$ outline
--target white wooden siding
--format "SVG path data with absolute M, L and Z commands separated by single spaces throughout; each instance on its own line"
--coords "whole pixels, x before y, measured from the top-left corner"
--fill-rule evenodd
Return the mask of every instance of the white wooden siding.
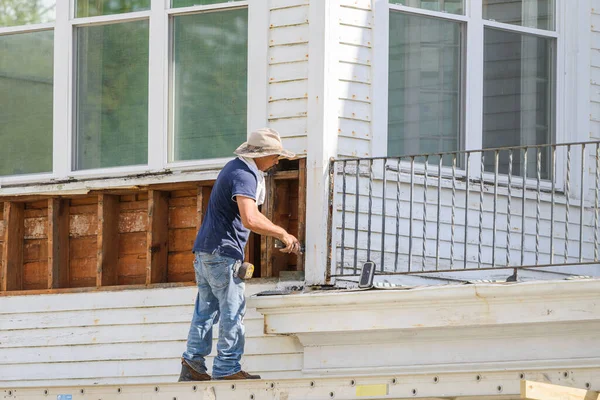
M 591 47 L 590 52 L 590 126 L 589 140 L 594 141 L 600 140 L 600 0 L 591 0 L 590 35 L 590 43 Z M 596 149 L 592 148 L 588 150 L 589 157 L 586 161 L 589 165 L 588 170 L 595 172 L 596 156 Z M 594 188 L 596 184 L 596 176 L 590 171 L 588 187 Z M 588 198 L 595 202 L 594 195 L 591 189 L 588 194 Z
M 592 0 L 591 19 L 591 48 L 591 70 L 590 72 L 591 80 L 590 102 L 591 100 L 590 113 L 591 125 L 590 136 L 590 140 L 600 140 L 600 0 Z
M 339 17 L 339 39 L 337 44 L 339 57 L 339 64 L 336 72 L 338 97 L 338 152 L 340 156 L 364 157 L 372 154 L 371 145 L 372 95 L 371 80 L 372 69 L 371 65 L 372 55 L 373 16 L 371 0 L 342 0 L 340 4 Z
M 308 69 L 309 13 L 308 0 L 269 0 L 270 16 L 269 50 L 268 55 L 268 116 L 269 126 L 279 131 L 283 139 L 285 146 L 299 154 L 304 154 L 308 153 L 307 126 Z
M 196 293 L 196 287 L 134 290 L 118 292 L 106 292 L 0 297 L 0 387 L 8 387 L 73 385 L 176 382 L 180 369 L 179 359 L 184 350 Z M 249 308 L 245 317 L 246 335 L 246 351 L 242 360 L 243 368 L 267 377 L 299 377 L 302 366 L 302 347 L 296 338 L 264 335 L 264 321 L 262 315 Z M 274 287 L 269 284 L 247 284 L 246 296 Z M 215 337 L 218 330 L 218 324 L 214 329 Z

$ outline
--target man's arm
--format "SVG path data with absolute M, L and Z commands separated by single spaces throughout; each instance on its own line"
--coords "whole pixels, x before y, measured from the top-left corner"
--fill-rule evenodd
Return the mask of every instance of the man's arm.
M 236 200 L 244 227 L 258 234 L 274 237 L 282 241 L 286 247 L 280 251 L 287 253 L 298 253 L 300 246 L 298 241 L 294 236 L 289 234 L 286 230 L 279 226 L 274 224 L 258 210 L 258 207 L 254 199 L 237 195 Z

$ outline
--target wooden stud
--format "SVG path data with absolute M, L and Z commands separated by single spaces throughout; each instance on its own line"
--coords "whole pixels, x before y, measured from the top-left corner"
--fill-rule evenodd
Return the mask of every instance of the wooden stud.
M 64 288 L 69 286 L 69 221 L 70 217 L 69 212 L 69 200 L 65 199 L 53 198 L 48 200 L 48 289 L 59 288 Z
M 528 400 L 600 400 L 600 392 L 557 385 L 525 380 L 521 380 L 520 391 L 521 399 Z
M 204 219 L 208 206 L 210 196 L 212 188 L 208 186 L 198 186 L 197 191 L 197 222 L 196 231 L 198 231 Z
M 299 179 L 299 173 L 301 173 L 297 170 L 285 170 L 283 171 L 278 171 L 274 173 L 273 174 L 273 178 L 276 180 L 288 180 Z
M 4 207 L 5 232 L 2 259 L 2 268 L 0 272 L 0 291 L 6 291 L 21 290 L 23 285 L 23 254 L 24 232 L 24 203 L 6 202 Z
M 169 193 L 153 190 L 149 190 L 148 209 L 147 251 L 146 261 L 147 265 L 146 284 L 162 283 L 167 282 L 168 242 L 168 236 L 169 232 L 168 227 L 169 197 Z
M 306 186 L 307 182 L 306 169 L 306 158 L 299 159 L 299 169 L 298 202 L 298 235 L 297 239 L 303 244 L 305 243 L 306 229 Z M 298 271 L 303 271 L 305 267 L 304 262 L 305 258 L 304 253 L 298 255 L 296 269 Z
M 274 242 L 273 238 L 261 235 L 261 277 L 272 277 L 273 269 L 273 252 Z M 262 212 L 269 220 L 273 221 L 273 217 L 275 198 L 275 179 L 273 178 L 273 174 L 267 174 L 265 177 L 266 193 L 265 200 L 262 206 Z
M 98 237 L 97 242 L 98 246 L 97 251 L 97 286 L 108 286 L 117 284 L 118 251 L 119 239 L 118 230 L 119 208 L 119 200 L 118 196 L 101 194 L 98 198 Z

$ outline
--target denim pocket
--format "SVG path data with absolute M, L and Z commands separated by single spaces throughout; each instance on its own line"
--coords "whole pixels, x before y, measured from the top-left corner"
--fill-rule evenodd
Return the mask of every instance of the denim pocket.
M 228 285 L 230 280 L 233 262 L 229 258 L 216 255 L 212 255 L 203 257 L 202 262 L 204 265 L 206 273 L 206 277 L 211 287 L 218 289 L 224 288 Z

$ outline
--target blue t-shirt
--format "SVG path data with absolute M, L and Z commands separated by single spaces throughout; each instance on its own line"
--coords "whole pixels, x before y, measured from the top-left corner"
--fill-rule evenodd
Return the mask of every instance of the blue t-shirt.
M 214 185 L 209 200 L 208 207 L 194 244 L 193 252 L 199 251 L 213 254 L 216 251 L 221 255 L 240 260 L 244 260 L 244 249 L 248 240 L 250 231 L 243 226 L 238 206 L 235 200 L 235 196 L 243 196 L 256 200 L 258 177 L 242 160 L 236 158 L 226 164 L 222 171 L 220 172 Z

